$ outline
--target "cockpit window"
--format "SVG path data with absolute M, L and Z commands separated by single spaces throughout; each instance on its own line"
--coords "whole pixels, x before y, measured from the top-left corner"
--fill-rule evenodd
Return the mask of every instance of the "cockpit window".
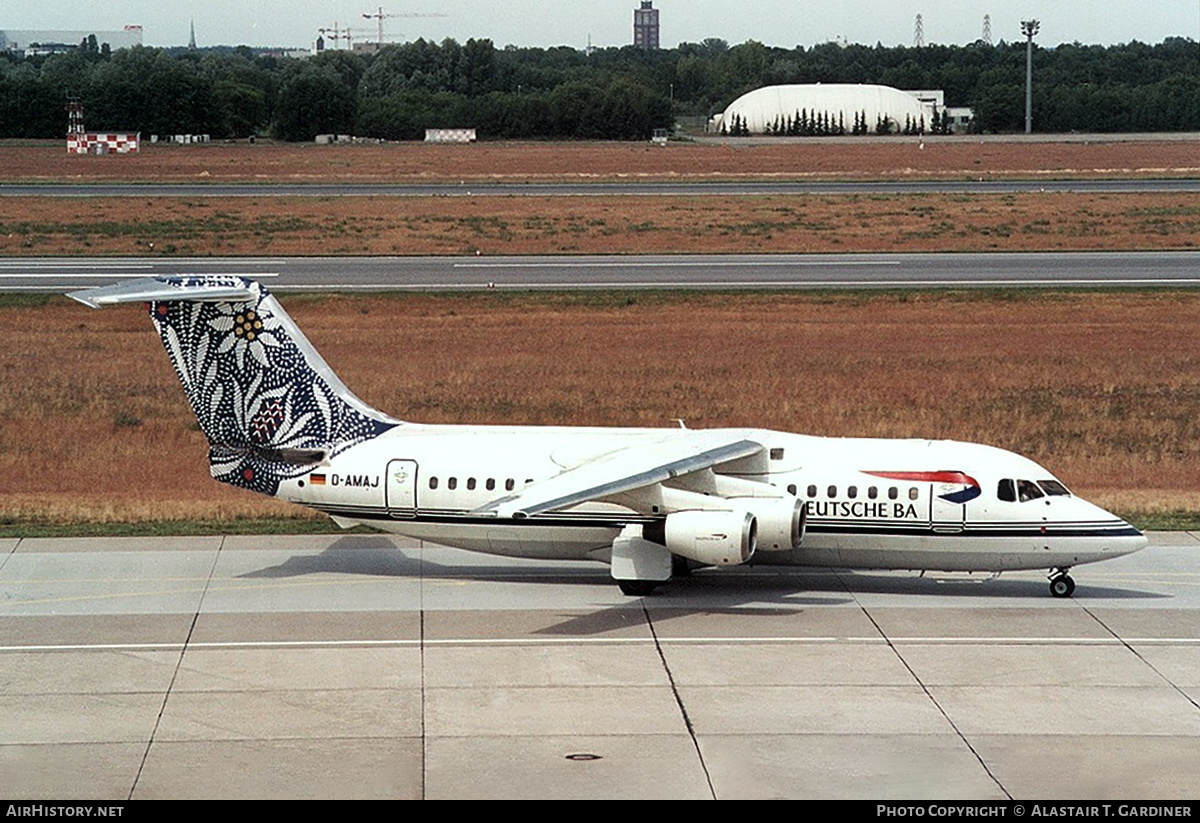
M 997 492 L 999 500 L 1007 502 L 1016 502 L 1016 493 L 1013 479 L 1003 479 L 999 481 Z
M 1037 484 L 1029 480 L 1017 480 L 1018 497 L 1020 502 L 1025 502 L 1043 497 L 1044 495 L 1042 491 Z
M 1069 492 L 1061 482 L 1054 480 L 1038 481 L 1038 485 L 1043 489 L 1048 496 L 1070 496 Z

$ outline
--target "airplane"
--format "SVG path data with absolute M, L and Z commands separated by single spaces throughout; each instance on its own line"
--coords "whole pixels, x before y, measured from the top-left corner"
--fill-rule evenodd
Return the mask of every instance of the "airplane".
M 401 421 L 369 407 L 342 383 L 267 289 L 257 282 L 234 276 L 181 276 L 132 280 L 68 295 L 93 308 L 136 301 L 145 304 L 210 446 L 210 472 L 216 480 L 311 507 L 347 529 L 359 524 L 452 547 L 512 557 L 603 561 L 624 594 L 641 597 L 691 568 L 767 564 L 930 572 L 985 572 L 1048 569 L 1051 595 L 1069 598 L 1075 589 L 1070 568 L 1131 553 L 1148 545 L 1145 536 L 1126 521 L 1070 493 L 1050 472 L 1025 457 L 991 446 L 942 440 L 837 438 L 747 429 L 629 428 L 433 425 Z

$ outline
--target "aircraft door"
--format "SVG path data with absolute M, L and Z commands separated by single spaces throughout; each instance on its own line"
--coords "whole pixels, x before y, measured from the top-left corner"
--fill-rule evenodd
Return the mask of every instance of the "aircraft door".
M 416 460 L 396 459 L 388 462 L 386 474 L 386 499 L 385 504 L 391 517 L 398 518 L 415 517 L 417 510 L 417 491 L 418 469 Z
M 932 531 L 940 533 L 955 533 L 960 532 L 964 529 L 966 504 L 962 502 L 952 502 L 945 497 L 961 491 L 963 485 L 934 482 L 931 486 L 931 519 Z

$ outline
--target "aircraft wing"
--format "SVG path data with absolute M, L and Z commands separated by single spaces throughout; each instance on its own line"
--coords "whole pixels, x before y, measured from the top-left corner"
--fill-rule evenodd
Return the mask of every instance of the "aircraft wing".
M 495 500 L 476 510 L 477 514 L 489 514 L 502 518 L 522 518 L 575 505 L 650 485 L 757 454 L 765 448 L 762 444 L 739 436 L 735 433 L 690 431 L 650 445 L 640 444 L 621 449 L 542 481 L 531 484 L 518 492 Z

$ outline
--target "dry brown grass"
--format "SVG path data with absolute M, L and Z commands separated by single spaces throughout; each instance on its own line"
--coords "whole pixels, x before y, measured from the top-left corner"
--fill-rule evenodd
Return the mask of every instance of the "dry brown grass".
M 0 255 L 308 255 L 312 254 L 369 255 L 709 252 L 858 252 L 1179 249 L 1196 247 L 1200 233 L 1200 198 L 1190 193 L 1134 194 L 1031 193 L 998 195 L 888 195 L 732 197 L 672 197 L 238 198 L 226 199 L 116 198 L 81 201 L 55 198 L 0 198 Z
M 587 142 L 487 142 L 470 145 L 430 145 L 406 143 L 382 145 L 218 144 L 185 146 L 145 145 L 140 155 L 67 156 L 63 141 L 1 145 L 5 160 L 0 175 L 4 180 L 77 182 L 100 181 L 191 182 L 409 182 L 502 180 L 511 181 L 653 179 L 874 179 L 1064 177 L 1195 176 L 1200 169 L 1193 141 L 1149 139 L 1127 141 L 1098 136 L 1085 141 L 1005 141 L 956 138 L 777 142 L 730 140 L 723 144 L 678 143 L 656 148 L 645 143 Z
M 400 417 L 424 422 L 664 426 L 682 416 L 692 428 L 746 425 L 830 435 L 950 438 L 986 442 L 1024 453 L 1050 467 L 1076 491 L 1122 510 L 1200 509 L 1200 296 L 1193 292 L 1135 294 L 834 296 L 763 294 L 588 297 L 487 295 L 459 296 L 284 298 L 285 305 L 348 385 L 366 401 Z M 251 516 L 284 511 L 273 502 L 220 486 L 207 478 L 206 446 L 148 320 L 133 306 L 96 312 L 56 299 L 49 307 L 0 308 L 0 517 L 18 515 L 70 520 Z

